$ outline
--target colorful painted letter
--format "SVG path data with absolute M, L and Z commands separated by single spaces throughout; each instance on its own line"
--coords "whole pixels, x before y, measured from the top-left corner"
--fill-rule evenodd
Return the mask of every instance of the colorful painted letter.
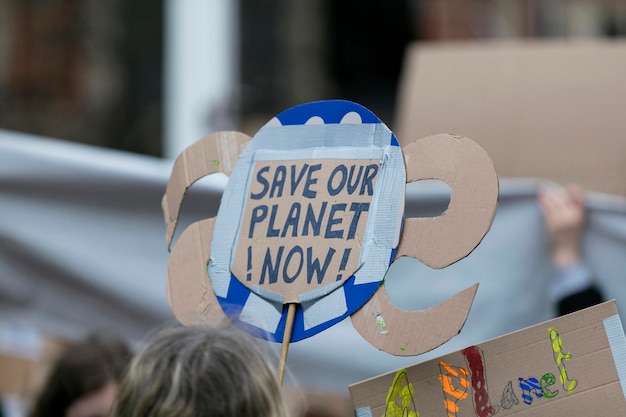
M 382 417 L 419 417 L 419 413 L 416 409 L 414 401 L 414 389 L 412 384 L 408 381 L 406 369 L 401 369 L 396 372 L 391 386 L 386 397 L 386 406 L 385 411 Z
M 574 391 L 578 381 L 569 379 L 564 362 L 570 360 L 571 356 L 571 352 L 563 353 L 563 342 L 556 328 L 551 327 L 547 330 L 552 343 L 554 359 L 559 370 L 560 380 L 565 390 L 569 392 Z
M 467 398 L 468 396 L 469 384 L 469 371 L 463 367 L 453 367 L 443 361 L 439 362 L 440 373 L 439 378 L 444 394 L 444 406 L 448 413 L 448 417 L 456 417 L 459 410 L 458 402 Z
M 519 404 L 519 400 L 513 389 L 512 381 L 508 381 L 508 382 L 503 391 L 501 397 L 501 401 L 500 403 L 503 408 L 508 410 L 514 406 Z
M 494 415 L 498 412 L 499 408 L 498 406 L 492 406 L 490 402 L 487 386 L 483 354 L 477 346 L 471 346 L 461 351 L 467 361 L 471 374 L 471 381 L 474 394 L 473 398 L 475 410 L 477 417 L 490 417 Z

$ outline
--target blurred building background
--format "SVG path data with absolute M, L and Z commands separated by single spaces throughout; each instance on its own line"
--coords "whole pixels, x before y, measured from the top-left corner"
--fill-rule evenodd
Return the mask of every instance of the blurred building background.
M 556 37 L 560 38 L 626 36 L 626 2 L 616 1 L 563 0 L 341 0 L 162 0 L 158 1 L 32 0 L 0 0 L 0 128 L 15 130 L 155 156 L 175 156 L 182 147 L 215 130 L 236 129 L 252 134 L 274 114 L 297 103 L 330 98 L 342 98 L 362 103 L 392 127 L 397 84 L 406 45 L 411 42 L 468 39 Z
M 174 158 L 183 147 L 216 130 L 235 129 L 252 135 L 274 115 L 287 108 L 308 101 L 335 98 L 349 99 L 369 108 L 393 129 L 397 111 L 397 89 L 406 49 L 410 43 L 484 39 L 587 38 L 592 39 L 626 37 L 626 2 L 617 0 L 194 0 L 0 0 L 0 128 L 159 157 Z M 11 378 L 12 388 L 27 384 L 17 378 Z M 28 335 L 4 339 L 29 339 Z

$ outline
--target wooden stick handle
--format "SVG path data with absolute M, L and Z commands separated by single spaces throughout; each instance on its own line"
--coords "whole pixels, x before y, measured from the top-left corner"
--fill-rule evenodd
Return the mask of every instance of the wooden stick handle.
M 278 376 L 279 386 L 280 384 L 282 387 L 284 375 L 288 351 L 292 333 L 296 310 L 297 304 L 295 303 L 289 303 L 288 306 L 288 310 L 284 332 L 280 357 L 278 371 Z

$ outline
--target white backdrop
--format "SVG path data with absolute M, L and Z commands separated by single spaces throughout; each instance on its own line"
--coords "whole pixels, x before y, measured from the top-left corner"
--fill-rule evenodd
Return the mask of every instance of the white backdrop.
M 174 161 L 147 157 L 0 130 L 0 322 L 24 325 L 65 337 L 78 337 L 95 329 L 111 329 L 132 340 L 140 340 L 150 328 L 174 322 L 164 293 L 168 257 L 160 202 Z M 553 274 L 548 258 L 542 219 L 535 201 L 540 181 L 501 179 L 498 211 L 492 228 L 474 254 L 446 269 L 434 271 L 411 259 L 402 259 L 393 265 L 385 281 L 391 300 L 404 309 L 426 309 L 478 281 L 480 286 L 468 320 L 460 335 L 432 352 L 414 358 L 397 358 L 377 350 L 362 339 L 347 320 L 307 340 L 290 345 L 287 371 L 304 387 L 347 392 L 347 385 L 550 319 L 555 313 L 547 294 Z M 589 219 L 584 242 L 585 254 L 607 297 L 616 299 L 622 315 L 626 309 L 626 199 L 591 193 L 588 199 Z M 216 214 L 226 177 L 215 176 L 192 188 L 183 206 L 179 233 L 190 223 Z M 413 184 L 407 188 L 406 216 L 435 215 L 446 207 L 449 191 L 439 183 Z

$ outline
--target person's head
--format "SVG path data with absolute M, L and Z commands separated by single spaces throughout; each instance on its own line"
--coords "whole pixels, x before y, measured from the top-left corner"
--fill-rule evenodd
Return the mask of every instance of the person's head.
M 286 410 L 272 361 L 260 341 L 231 325 L 217 327 L 199 326 L 170 328 L 163 330 L 134 358 L 120 387 L 118 398 L 112 413 L 113 417 L 208 417 L 237 417 L 286 417 Z
M 41 391 L 35 400 L 29 417 L 102 417 L 108 415 L 116 395 L 119 382 L 132 355 L 131 351 L 124 341 L 114 337 L 94 335 L 70 345 L 61 355 L 55 363 Z

